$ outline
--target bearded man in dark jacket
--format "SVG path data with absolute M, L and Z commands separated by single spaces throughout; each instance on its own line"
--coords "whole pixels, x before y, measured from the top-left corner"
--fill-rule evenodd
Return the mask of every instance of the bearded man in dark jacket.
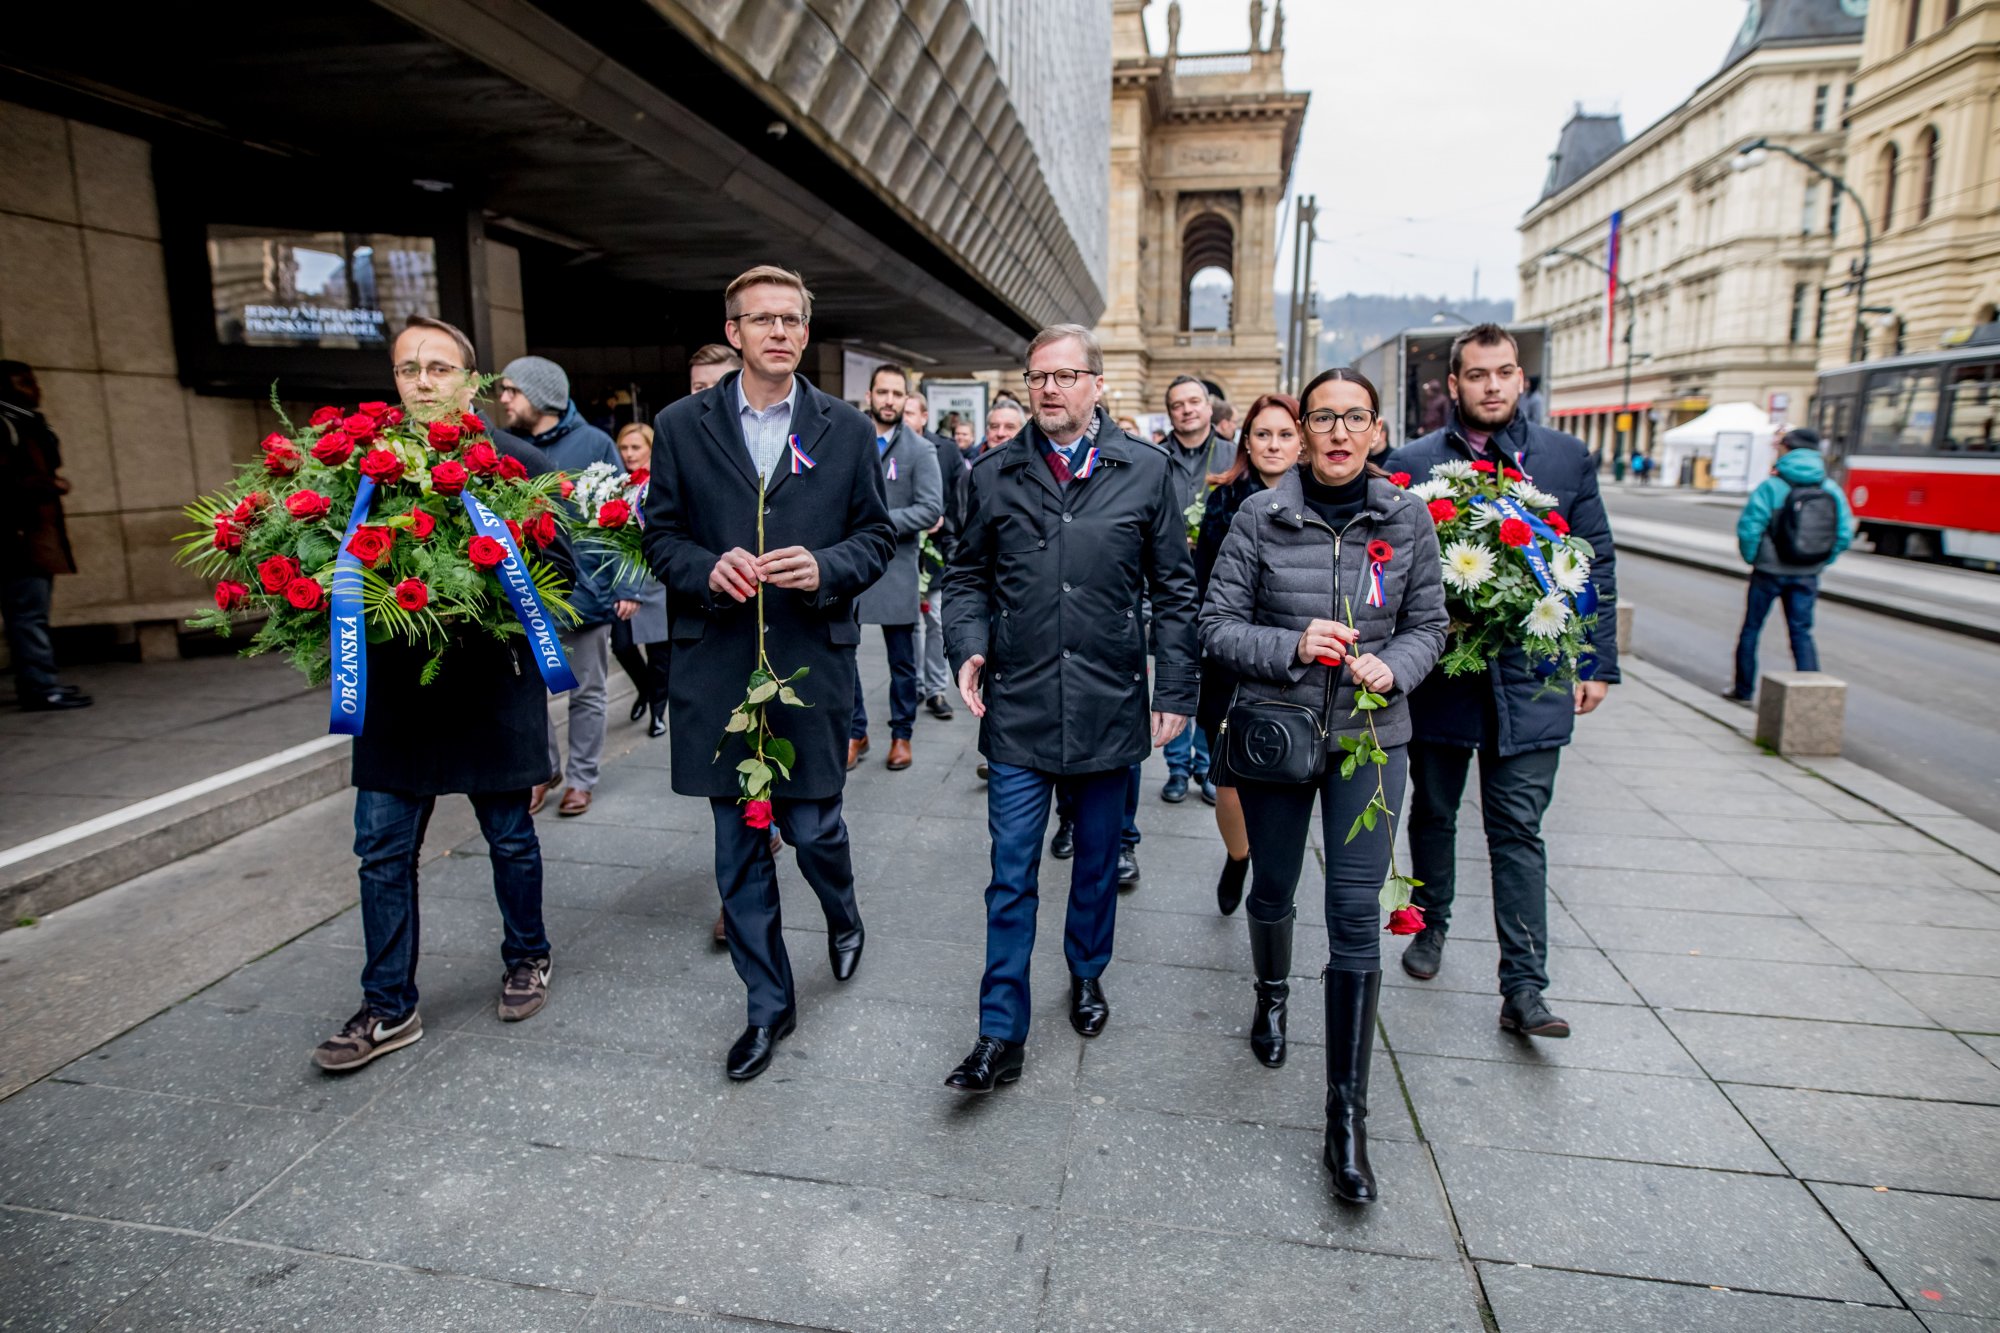
M 542 912 L 543 861 L 529 806 L 532 787 L 547 777 L 547 689 L 525 635 L 498 639 L 476 632 L 450 644 L 431 683 L 419 683 L 428 651 L 396 640 L 369 645 L 364 729 L 354 740 L 351 766 L 364 940 L 363 1007 L 313 1053 L 314 1063 L 331 1072 L 352 1071 L 423 1036 L 415 977 L 419 950 L 418 865 L 426 829 L 439 795 L 468 795 L 488 845 L 503 927 L 500 1020 L 515 1022 L 535 1014 L 546 1003 L 551 965 Z M 414 316 L 392 346 L 392 362 L 405 413 L 418 422 L 470 412 L 475 384 L 475 349 L 463 333 L 445 322 Z M 555 470 L 540 452 L 497 429 L 490 434 L 497 452 L 520 459 L 532 476 Z M 564 541 L 544 553 L 567 580 L 575 577 L 574 557 Z
M 1595 710 L 1618 677 L 1615 630 L 1615 549 L 1588 451 L 1579 439 L 1529 422 L 1517 409 L 1526 384 L 1514 338 L 1498 325 L 1481 324 L 1456 337 L 1451 349 L 1448 387 L 1453 407 L 1445 426 L 1398 449 L 1385 466 L 1422 482 L 1440 462 L 1459 460 L 1511 470 L 1558 500 L 1556 511 L 1595 551 L 1589 578 L 1599 612 L 1593 639 L 1594 660 L 1573 691 L 1550 690 L 1518 648 L 1509 648 L 1485 673 L 1450 677 L 1435 671 L 1408 696 L 1414 735 L 1408 751 L 1412 794 L 1409 818 L 1416 905 L 1423 909 L 1427 927 L 1406 948 L 1401 965 L 1414 979 L 1431 980 L 1439 970 L 1455 892 L 1457 815 L 1474 754 L 1479 758 L 1482 810 L 1491 861 L 1502 1027 L 1528 1036 L 1568 1037 L 1569 1023 L 1548 1010 L 1547 858 L 1540 825 L 1553 795 L 1560 750 L 1571 739 L 1575 718 Z

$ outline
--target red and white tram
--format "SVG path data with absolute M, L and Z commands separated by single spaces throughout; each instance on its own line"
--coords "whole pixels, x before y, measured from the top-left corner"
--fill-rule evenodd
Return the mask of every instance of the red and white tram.
M 1862 528 L 1877 552 L 1890 555 L 1943 556 L 1979 562 L 2000 562 L 2000 341 L 1984 341 L 1955 348 L 1839 367 L 1820 372 L 1813 414 Z

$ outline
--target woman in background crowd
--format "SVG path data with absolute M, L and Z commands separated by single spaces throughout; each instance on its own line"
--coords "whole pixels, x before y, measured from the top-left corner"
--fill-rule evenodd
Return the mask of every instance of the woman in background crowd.
M 667 691 L 668 632 L 664 585 L 651 579 L 647 595 L 639 601 L 638 610 L 627 619 L 614 620 L 612 627 L 612 652 L 638 690 L 629 716 L 635 723 L 650 712 L 648 735 L 654 739 L 664 734 Z M 635 421 L 619 429 L 615 442 L 629 475 L 650 471 L 653 436 L 652 426 Z

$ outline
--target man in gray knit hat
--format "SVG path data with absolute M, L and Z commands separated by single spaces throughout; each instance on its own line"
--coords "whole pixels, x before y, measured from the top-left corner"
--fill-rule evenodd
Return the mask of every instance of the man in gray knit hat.
M 568 784 L 556 812 L 563 817 L 586 813 L 597 780 L 605 729 L 612 620 L 628 620 L 639 608 L 646 591 L 643 579 L 620 577 L 615 556 L 578 552 L 578 580 L 570 598 L 580 622 L 561 636 L 579 684 L 569 695 L 569 760 L 566 770 L 551 722 L 549 745 L 551 782 L 535 787 L 530 812 L 538 814 L 550 787 L 567 772 Z M 570 399 L 568 377 L 559 365 L 543 357 L 525 356 L 507 363 L 498 387 L 498 404 L 504 425 L 539 448 L 556 468 L 574 477 L 596 462 L 624 470 L 612 438 L 583 420 Z

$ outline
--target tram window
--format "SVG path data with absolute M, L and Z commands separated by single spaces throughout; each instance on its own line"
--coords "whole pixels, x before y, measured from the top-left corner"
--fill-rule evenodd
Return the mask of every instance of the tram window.
M 1851 436 L 1854 411 L 1854 399 L 1852 395 L 1829 396 L 1820 398 L 1817 409 L 1817 429 L 1831 451 L 1837 454 L 1847 452 L 1853 444 Z
M 1975 364 L 1956 366 L 1951 373 L 1944 444 L 1946 451 L 2000 452 L 2000 363 Z
M 1883 371 L 1871 376 L 1867 392 L 1861 443 L 1863 449 L 1897 452 L 1923 452 L 1931 449 L 1939 396 L 1939 371 L 1934 367 L 1901 371 Z

